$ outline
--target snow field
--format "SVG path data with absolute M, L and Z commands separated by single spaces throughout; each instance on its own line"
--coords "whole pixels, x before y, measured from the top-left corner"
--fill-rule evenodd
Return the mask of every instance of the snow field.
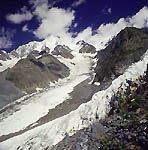
M 76 56 L 76 58 L 72 61 L 75 63 L 75 67 L 71 68 L 71 74 L 68 81 L 66 81 L 68 82 L 63 84 L 63 81 L 61 80 L 55 84 L 57 87 L 54 88 L 49 90 L 42 93 L 37 94 L 28 99 L 23 105 L 19 106 L 19 110 L 12 114 L 9 117 L 7 113 L 7 118 L 3 119 L 0 123 L 0 136 L 19 131 L 23 129 L 29 125 L 35 122 L 42 117 L 47 114 L 48 114 L 49 109 L 55 108 L 57 105 L 70 98 L 69 93 L 70 93 L 74 90 L 72 89 L 81 82 L 90 77 L 84 74 L 87 73 L 91 70 L 89 70 L 90 66 L 90 61 L 88 58 L 84 58 L 81 54 L 77 53 Z M 68 62 L 68 60 L 63 59 L 64 64 L 67 60 L 67 64 Z M 58 85 L 63 85 L 61 86 L 57 86 Z M 70 67 L 69 64 L 68 65 L 68 67 Z M 11 121 L 11 125 L 10 123 Z

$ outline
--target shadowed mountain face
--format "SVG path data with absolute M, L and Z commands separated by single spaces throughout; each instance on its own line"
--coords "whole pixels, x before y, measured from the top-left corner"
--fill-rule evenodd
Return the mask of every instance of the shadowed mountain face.
M 59 78 L 63 78 L 68 76 L 70 71 L 69 72 L 69 68 L 63 64 L 57 59 L 51 55 L 49 54 L 45 54 L 37 60 L 34 56 L 30 55 L 25 59 L 20 60 L 14 67 L 10 69 L 6 76 L 6 79 L 10 81 L 18 88 L 28 93 L 30 93 L 36 91 L 36 88 L 44 88 L 49 86 L 50 84 L 50 82 L 58 81 Z
M 71 51 L 69 47 L 64 45 L 62 46 L 63 45 L 58 45 L 54 48 L 54 52 L 53 50 L 52 53 L 53 55 L 57 55 L 58 56 L 59 55 L 65 58 L 73 59 L 71 58 L 75 57 L 70 53 Z
M 143 30 L 132 27 L 127 27 L 119 33 L 110 43 L 105 49 L 98 52 L 97 56 L 98 60 L 97 65 L 95 69 L 96 74 L 95 79 L 94 81 L 98 81 L 101 82 L 111 77 L 112 76 L 118 77 L 120 75 L 133 63 L 138 61 L 143 54 L 145 53 L 148 48 L 148 31 Z

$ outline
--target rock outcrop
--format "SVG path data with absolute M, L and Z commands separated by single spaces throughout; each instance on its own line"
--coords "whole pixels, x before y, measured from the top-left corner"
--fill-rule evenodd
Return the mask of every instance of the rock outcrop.
M 69 47 L 64 45 L 62 46 L 63 45 L 58 45 L 54 48 L 54 52 L 53 50 L 52 53 L 53 55 L 57 55 L 58 56 L 59 55 L 65 58 L 73 59 L 71 58 L 75 57 L 71 54 L 71 51 Z
M 28 93 L 30 93 L 36 91 L 36 88 L 44 88 L 49 86 L 51 82 L 59 81 L 58 80 L 59 78 L 63 78 L 68 76 L 70 73 L 69 68 L 63 64 L 57 59 L 51 55 L 50 54 L 46 54 L 37 59 L 32 55 L 30 55 L 25 59 L 21 59 L 14 67 L 10 69 L 6 76 L 6 79 L 10 81 L 18 88 Z
M 89 44 L 82 40 L 82 41 L 77 42 L 76 45 L 78 45 L 82 46 L 80 50 L 78 51 L 81 53 L 89 53 L 93 54 L 96 53 L 96 49 L 93 45 Z
M 114 76 L 115 77 L 117 77 L 123 73 L 132 63 L 136 62 L 141 59 L 140 58 L 146 51 L 148 48 L 148 31 L 140 29 L 138 29 L 134 27 L 127 27 L 119 33 L 110 43 L 105 49 L 98 52 L 97 56 L 98 60 L 97 65 L 95 69 L 95 72 L 96 74 L 94 82 L 97 81 L 101 82 L 106 79 L 108 79 Z

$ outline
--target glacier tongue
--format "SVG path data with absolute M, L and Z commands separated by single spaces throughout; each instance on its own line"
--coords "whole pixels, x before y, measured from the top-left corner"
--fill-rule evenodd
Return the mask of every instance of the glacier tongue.
M 32 150 L 47 148 L 49 148 L 56 144 L 60 141 L 65 137 L 66 133 L 68 133 L 72 135 L 76 130 L 79 130 L 85 127 L 87 127 L 93 122 L 96 120 L 96 113 L 98 114 L 99 118 L 99 119 L 104 118 L 106 114 L 109 110 L 109 103 L 112 96 L 112 95 L 118 91 L 121 84 L 125 89 L 126 79 L 127 79 L 135 81 L 140 76 L 144 74 L 147 68 L 148 60 L 148 50 L 147 50 L 142 59 L 136 63 L 131 65 L 125 72 L 125 73 L 114 80 L 109 88 L 105 90 L 97 92 L 92 98 L 91 101 L 90 101 L 79 106 L 79 108 L 60 118 L 58 118 L 54 120 L 43 125 L 33 129 L 18 136 L 12 138 L 8 140 L 1 143 L 0 144 L 0 149 L 5 150 L 5 149 L 10 150 L 20 149 L 27 150 L 30 146 Z

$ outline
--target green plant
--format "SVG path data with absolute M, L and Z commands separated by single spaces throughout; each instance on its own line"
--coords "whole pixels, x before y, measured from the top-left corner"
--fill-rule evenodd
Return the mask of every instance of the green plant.
M 112 141 L 112 137 L 110 136 L 106 137 L 101 138 L 101 142 L 104 146 L 108 146 L 111 145 Z

